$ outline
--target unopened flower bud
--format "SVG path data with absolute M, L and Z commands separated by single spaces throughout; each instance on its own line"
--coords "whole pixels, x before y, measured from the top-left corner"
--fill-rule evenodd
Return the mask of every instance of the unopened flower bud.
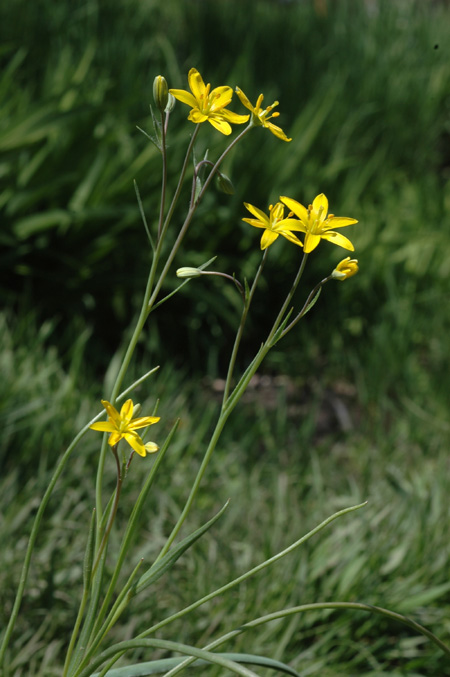
M 144 444 L 146 452 L 151 454 L 156 452 L 159 450 L 159 446 L 153 442 L 148 442 Z
M 167 82 L 163 76 L 159 75 L 155 77 L 153 85 L 153 94 L 154 100 L 157 106 L 162 113 L 164 111 L 168 103 L 169 95 Z
M 355 259 L 350 259 L 350 257 L 347 257 L 341 261 L 332 272 L 331 277 L 336 280 L 343 281 L 348 278 L 356 274 L 359 270 L 358 265 L 358 261 Z
M 199 277 L 202 275 L 202 271 L 198 268 L 188 267 L 183 267 L 178 269 L 177 269 L 176 273 L 177 277 L 182 278 L 194 278 Z
M 234 187 L 230 178 L 223 173 L 219 172 L 217 176 L 217 185 L 220 191 L 226 194 L 230 195 L 234 195 Z
M 133 412 L 132 414 L 133 418 L 137 417 L 141 411 L 142 407 L 140 403 L 137 403 L 133 405 Z
M 175 97 L 169 92 L 168 96 L 168 100 L 166 105 L 165 110 L 166 113 L 170 113 L 173 109 L 175 105 L 176 101 Z

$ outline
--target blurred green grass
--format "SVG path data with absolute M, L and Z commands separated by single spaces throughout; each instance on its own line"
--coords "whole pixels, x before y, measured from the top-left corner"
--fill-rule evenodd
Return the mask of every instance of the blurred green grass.
M 252 21 L 236 1 L 140 2 L 129 0 L 83 3 L 70 15 L 43 1 L 32 9 L 19 0 L 0 15 L 4 41 L 0 97 L 3 114 L 0 130 L 1 175 L 0 180 L 1 231 L 0 289 L 6 300 L 16 305 L 17 297 L 47 318 L 59 317 L 61 338 L 74 315 L 94 328 L 91 359 L 101 363 L 104 350 L 118 347 L 108 328 L 112 320 L 118 329 L 127 327 L 139 303 L 149 259 L 132 185 L 137 179 L 149 219 L 157 208 L 160 170 L 157 150 L 134 128 L 136 124 L 149 131 L 148 106 L 153 75 L 163 71 L 172 86 L 185 87 L 187 70 L 196 64 L 208 82 L 239 84 L 252 100 L 263 90 L 267 100 L 280 99 L 281 123 L 294 140 L 288 145 L 257 129 L 230 158 L 225 169 L 237 185 L 234 197 L 209 195 L 198 215 L 176 265 L 194 265 L 218 254 L 218 267 L 239 276 L 250 275 L 258 259 L 256 234 L 242 222 L 244 200 L 265 208 L 282 193 L 308 203 L 319 191 L 327 193 L 333 212 L 355 216 L 361 222 L 351 232 L 364 275 L 358 285 L 342 291 L 345 300 L 356 309 L 353 327 L 363 327 L 393 302 L 389 279 L 435 288 L 437 308 L 443 303 L 439 294 L 448 277 L 450 182 L 449 110 L 450 68 L 448 54 L 450 23 L 446 6 L 430 7 L 415 1 L 365 3 L 250 2 Z M 210 314 L 210 290 L 200 283 L 187 288 L 183 301 L 158 313 L 158 324 L 168 328 L 165 342 L 169 353 L 184 356 L 186 342 L 173 327 L 180 326 L 179 310 L 189 303 L 187 316 L 195 321 L 180 320 L 188 343 L 208 350 L 209 339 L 202 340 L 195 322 L 213 331 L 218 348 L 216 360 L 231 337 L 239 300 L 231 297 L 229 312 L 220 319 Z M 186 110 L 178 104 L 169 139 L 172 186 L 182 155 L 187 131 Z M 296 264 L 293 248 L 279 246 L 270 253 L 279 286 L 284 289 Z M 325 245 L 311 261 L 308 280 L 313 283 L 338 261 L 339 251 Z M 200 146 L 210 146 L 211 155 L 223 146 L 224 140 L 204 129 Z M 264 296 L 272 304 L 280 291 L 269 284 Z M 347 334 L 347 340 L 357 352 L 363 336 Z M 254 320 L 259 328 L 265 324 L 264 302 Z M 327 308 L 331 325 L 337 321 L 335 302 Z M 196 350 L 190 350 L 190 362 L 201 367 Z M 316 336 L 322 351 L 327 347 L 328 337 Z M 111 292 L 111 269 L 114 273 L 114 288 Z M 361 284 L 366 298 L 361 303 Z
M 75 430 L 90 417 L 103 393 L 104 354 L 113 354 L 139 303 L 149 260 L 132 184 L 136 178 L 149 216 L 157 208 L 160 171 L 158 153 L 134 127 L 149 129 L 148 106 L 154 74 L 164 73 L 172 87 L 186 87 L 186 72 L 195 65 L 211 84 L 238 84 L 253 101 L 262 90 L 268 103 L 280 99 L 281 125 L 294 140 L 288 145 L 257 129 L 231 157 L 225 169 L 237 184 L 235 196 L 210 195 L 201 209 L 177 265 L 196 265 L 219 253 L 217 265 L 226 272 L 250 276 L 259 257 L 257 233 L 241 222 L 244 200 L 264 208 L 282 192 L 305 203 L 324 190 L 335 213 L 360 219 L 352 234 L 362 272 L 346 284 L 328 287 L 306 323 L 271 355 L 265 373 L 293 373 L 294 395 L 283 384 L 248 401 L 232 420 L 199 499 L 199 508 L 207 517 L 230 496 L 233 501 L 220 527 L 177 566 L 174 580 L 163 580 L 154 601 L 141 600 L 119 630 L 121 639 L 157 615 L 168 613 L 193 599 L 293 540 L 335 509 L 369 497 L 367 510 L 332 528 L 278 568 L 240 590 L 232 600 L 215 602 L 175 629 L 179 637 L 199 643 L 253 615 L 316 599 L 349 599 L 384 605 L 411 615 L 445 639 L 449 637 L 448 546 L 448 343 L 449 205 L 450 18 L 446 4 L 414 2 L 280 2 L 265 0 L 244 3 L 233 0 L 145 0 L 87 1 L 74 5 L 17 1 L 0 7 L 0 221 L 0 295 L 10 309 L 1 322 L 0 460 L 2 503 L 0 542 L 17 544 L 2 551 L 0 608 L 8 615 L 35 505 L 54 462 Z M 199 374 L 221 375 L 239 306 L 231 288 L 191 282 L 167 309 L 163 305 L 137 360 L 143 369 L 153 365 L 162 347 L 166 367 L 150 392 L 160 395 L 167 425 L 181 413 L 183 424 L 140 535 L 147 557 L 156 552 L 174 520 L 215 412 L 209 384 L 199 383 Z M 10 675 L 55 675 L 65 633 L 73 621 L 83 544 L 75 526 L 91 508 L 89 477 L 94 471 L 98 446 L 94 435 L 86 441 L 60 485 L 44 526 L 15 647 L 21 653 L 10 666 Z M 232 650 L 271 650 L 273 656 L 290 661 L 303 674 L 446 675 L 446 659 L 420 638 L 377 618 L 335 613 L 308 615 L 238 640 Z M 286 287 L 296 264 L 294 247 L 274 247 L 242 355 L 249 356 L 271 319 L 266 314 Z M 323 243 L 306 272 L 307 287 L 326 275 L 344 253 Z M 174 111 L 169 151 L 174 168 L 180 165 L 188 125 L 182 105 Z M 203 145 L 216 154 L 225 141 L 204 131 Z M 130 477 L 128 499 L 136 495 L 138 480 Z M 216 317 L 217 294 L 224 295 L 223 314 Z

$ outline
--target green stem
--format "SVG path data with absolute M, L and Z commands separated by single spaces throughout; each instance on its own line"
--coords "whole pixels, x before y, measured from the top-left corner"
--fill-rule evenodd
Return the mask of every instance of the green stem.
M 166 233 L 174 210 L 180 194 L 188 163 L 198 131 L 198 125 L 191 138 L 184 160 L 177 187 L 160 233 L 156 249 L 153 258 L 139 317 L 128 346 L 112 390 L 110 400 L 114 407 L 117 394 L 122 384 L 151 308 L 150 298 L 154 284 L 157 269 Z M 102 502 L 102 487 L 104 467 L 107 449 L 107 437 L 105 434 L 101 449 L 97 472 L 96 489 L 97 533 L 97 540 L 100 536 L 99 526 L 101 522 L 103 513 Z M 161 192 L 161 202 L 163 202 L 166 188 L 163 184 Z M 165 143 L 166 131 L 164 127 L 163 139 Z M 166 178 L 166 174 L 163 170 L 163 183 Z M 164 163 L 165 148 L 162 156 Z
M 89 576 L 90 582 L 94 579 L 97 569 L 108 541 L 109 536 L 117 511 L 121 491 L 123 483 L 123 476 L 117 452 L 117 444 L 111 448 L 116 461 L 117 475 L 116 490 L 112 507 L 108 522 L 104 532 L 100 546 L 97 552 L 96 557 Z M 63 677 L 67 676 L 71 661 L 72 654 L 81 624 L 81 622 L 89 596 L 91 586 L 87 585 L 84 588 L 82 601 L 76 621 L 67 653 L 64 668 Z
M 248 296 L 244 301 L 244 306 L 239 327 L 236 336 L 231 356 L 226 379 L 222 404 L 222 410 L 223 410 L 227 401 L 231 385 L 231 381 L 239 348 L 245 325 L 249 310 L 258 282 L 266 261 L 268 253 L 268 249 L 265 250 Z
M 323 285 L 333 278 L 329 276 L 319 282 L 313 289 L 308 296 L 306 300 L 302 309 L 295 318 L 281 333 L 280 338 L 283 338 L 298 322 L 303 316 L 306 312 L 310 304 L 313 300 Z
M 180 530 L 189 512 L 213 452 L 217 444 L 225 424 L 232 410 L 222 412 L 219 418 L 209 444 L 194 482 L 191 488 L 189 495 L 182 512 L 179 517 L 176 524 L 166 542 L 155 561 L 153 566 L 167 553 L 170 547 Z
M 287 311 L 300 281 L 305 267 L 308 254 L 304 254 L 302 260 L 294 281 L 288 294 L 275 320 L 267 338 L 250 365 L 241 377 L 231 394 L 223 404 L 223 409 L 227 411 L 229 407 L 234 408 L 242 396 L 260 365 L 274 344 L 274 338 Z
M 272 340 L 278 328 L 281 323 L 294 295 L 299 283 L 305 268 L 306 262 L 308 255 L 307 253 L 303 253 L 303 257 L 295 279 L 290 291 L 275 321 L 271 331 L 267 339 L 267 343 L 271 343 Z
M 108 522 L 102 537 L 102 540 L 98 549 L 92 569 L 91 577 L 94 576 L 106 545 L 116 516 L 123 482 L 123 475 L 117 451 L 117 444 L 111 448 L 111 449 L 116 461 L 117 476 L 114 500 Z
M 167 179 L 167 163 L 166 140 L 166 134 L 165 117 L 164 112 L 161 111 L 161 141 L 162 163 L 161 199 L 160 206 L 160 211 L 158 225 L 158 242 L 161 238 L 161 235 L 164 213 Z

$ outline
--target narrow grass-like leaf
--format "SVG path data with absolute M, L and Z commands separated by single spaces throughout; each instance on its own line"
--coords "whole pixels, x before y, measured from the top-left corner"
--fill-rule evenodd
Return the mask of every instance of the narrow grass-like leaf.
M 233 661 L 216 654 L 177 642 L 155 639 L 136 639 L 118 643 L 109 648 L 99 656 L 95 658 L 91 665 L 79 672 L 75 673 L 74 677 L 92 677 L 92 671 L 104 662 L 117 654 L 122 653 L 128 650 L 141 649 L 159 649 L 176 652 L 202 659 L 211 664 L 214 664 L 227 669 L 243 677 L 258 677 L 255 673 Z
M 188 536 L 175 546 L 162 558 L 145 573 L 138 582 L 136 586 L 136 595 L 160 578 L 166 571 L 170 569 L 184 552 L 193 545 L 193 543 L 201 537 L 205 532 L 209 530 L 222 515 L 228 506 L 228 500 L 220 511 L 210 520 L 197 530 Z
M 153 251 L 155 250 L 154 242 L 149 229 L 148 224 L 142 202 L 139 189 L 136 180 L 133 181 L 137 199 L 138 203 L 139 209 L 146 233 Z
M 163 673 L 177 667 L 186 659 L 182 658 L 167 658 L 134 665 L 127 666 L 110 670 L 106 673 L 106 677 L 147 677 L 151 675 Z M 242 653 L 220 653 L 216 655 L 240 664 L 250 664 L 273 669 L 292 676 L 293 677 L 299 677 L 299 673 L 289 666 L 279 661 L 257 655 Z M 203 659 L 196 659 L 191 663 L 189 667 L 198 667 L 210 664 L 209 662 Z M 100 673 L 95 673 L 91 677 L 99 677 Z

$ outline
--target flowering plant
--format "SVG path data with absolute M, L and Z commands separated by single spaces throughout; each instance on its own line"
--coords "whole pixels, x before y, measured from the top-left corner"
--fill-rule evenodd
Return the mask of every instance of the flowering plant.
M 78 444 L 90 430 L 104 433 L 99 454 L 94 503 L 86 544 L 79 609 L 66 649 L 63 677 L 129 677 L 165 671 L 172 675 L 198 659 L 219 666 L 244 677 L 255 675 L 245 664 L 264 665 L 295 675 L 293 668 L 264 656 L 218 653 L 216 649 L 249 627 L 257 627 L 277 618 L 284 618 L 306 610 L 305 606 L 294 607 L 255 619 L 212 641 L 202 648 L 156 637 L 157 632 L 212 599 L 228 592 L 245 580 L 284 557 L 336 519 L 361 508 L 364 504 L 350 506 L 331 515 L 308 533 L 248 571 L 168 617 L 153 624 L 129 640 L 113 643 L 109 641 L 111 631 L 135 596 L 142 594 L 176 563 L 181 556 L 220 519 L 227 505 L 196 530 L 179 540 L 186 518 L 196 504 L 197 494 L 224 427 L 269 351 L 306 315 L 316 302 L 323 287 L 331 280 L 344 281 L 358 272 L 357 260 L 346 257 L 299 301 L 299 286 L 308 258 L 323 239 L 353 252 L 353 244 L 334 229 L 358 223 L 355 219 L 328 214 L 328 199 L 320 193 L 307 208 L 294 199 L 284 196 L 266 211 L 245 202 L 245 207 L 253 217 L 242 217 L 247 224 L 263 230 L 260 245 L 262 256 L 252 280 L 239 281 L 234 275 L 209 269 L 210 261 L 199 267 L 184 266 L 176 271 L 181 283 L 174 292 L 163 295 L 164 284 L 198 207 L 215 176 L 226 193 L 230 191 L 230 180 L 220 171 L 223 161 L 233 147 L 255 128 L 262 127 L 284 142 L 290 141 L 282 129 L 269 121 L 279 115 L 273 111 L 278 101 L 264 109 L 262 93 L 254 107 L 240 88 L 236 89 L 239 99 L 251 115 L 242 115 L 229 110 L 234 91 L 230 86 L 209 87 L 196 69 L 190 69 L 188 76 L 190 90 L 169 89 L 162 75 L 155 79 L 153 90 L 159 118 L 152 113 L 155 134 L 151 139 L 161 152 L 162 178 L 159 216 L 151 230 L 137 190 L 138 202 L 152 252 L 152 260 L 140 313 L 108 399 L 101 400 L 108 419 L 103 421 L 104 411 L 97 413 L 76 436 L 61 458 L 35 517 L 14 606 L 8 626 L 4 631 L 0 651 L 0 665 L 4 662 L 7 648 L 17 620 L 27 582 L 31 558 L 44 511 L 58 479 Z M 140 407 L 128 396 L 154 373 L 154 368 L 124 389 L 124 384 L 139 339 L 153 309 L 193 280 L 208 275 L 220 276 L 234 284 L 242 299 L 241 314 L 229 360 L 221 404 L 218 409 L 216 421 L 193 483 L 177 520 L 154 561 L 131 563 L 127 560 L 130 542 L 150 491 L 176 432 L 177 422 L 164 440 L 146 442 L 137 432 L 158 423 L 165 413 L 140 416 Z M 289 291 L 273 313 L 272 326 L 245 370 L 236 377 L 237 359 L 248 316 L 272 246 L 287 245 L 286 241 L 298 247 L 299 260 Z M 202 122 L 208 122 L 219 133 L 230 137 L 233 125 L 249 123 L 231 142 L 215 162 L 195 160 L 190 200 L 184 220 L 178 229 L 173 224 L 172 218 L 186 179 L 188 164 L 194 156 L 194 147 Z M 167 132 L 175 100 L 192 108 L 187 118 L 194 126 L 176 188 L 167 206 Z M 108 547 L 124 483 L 136 452 L 151 468 L 131 511 L 123 510 L 129 514 L 118 554 L 112 563 L 108 558 Z M 114 669 L 115 662 L 134 648 L 149 651 L 157 649 L 181 653 L 183 658 L 171 658 L 163 664 L 156 660 Z M 307 608 L 357 608 L 379 613 L 410 625 L 450 653 L 449 649 L 429 631 L 410 620 L 387 610 L 354 603 L 317 603 Z M 116 486 L 110 501 L 104 500 L 104 467 L 111 457 L 116 471 Z M 126 583 L 120 588 L 118 581 L 124 571 L 128 571 Z M 203 166 L 209 171 L 202 181 L 200 170 Z

